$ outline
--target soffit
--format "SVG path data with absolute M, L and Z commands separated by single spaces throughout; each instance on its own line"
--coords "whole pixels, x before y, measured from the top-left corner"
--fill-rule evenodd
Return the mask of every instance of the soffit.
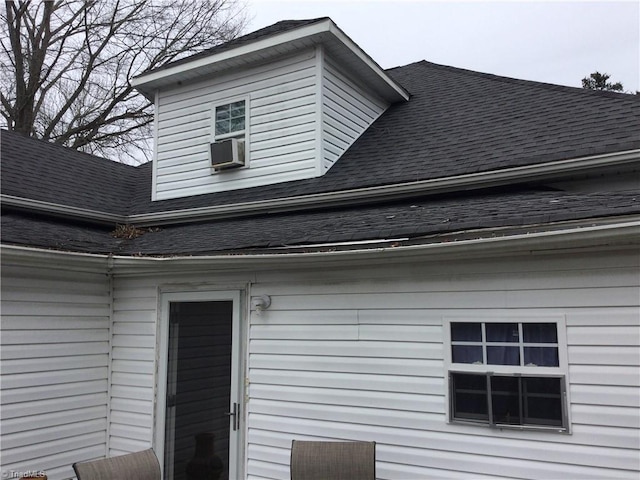
M 289 31 L 273 35 L 207 56 L 199 56 L 191 61 L 181 61 L 175 65 L 149 72 L 133 79 L 132 85 L 151 99 L 155 91 L 172 87 L 182 83 L 195 81 L 235 69 L 239 69 L 270 61 L 275 58 L 320 45 L 336 61 L 346 66 L 364 83 L 374 90 L 380 96 L 391 103 L 407 100 L 409 96 L 402 86 L 395 81 L 329 19 Z

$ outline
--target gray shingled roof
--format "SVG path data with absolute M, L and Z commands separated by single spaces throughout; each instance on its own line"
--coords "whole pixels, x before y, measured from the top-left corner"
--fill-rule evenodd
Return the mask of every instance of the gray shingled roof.
M 343 157 L 339 169 L 329 171 L 325 179 L 336 188 L 348 188 L 360 174 L 366 177 L 365 183 L 398 182 L 433 178 L 485 171 L 640 148 L 640 96 L 598 92 L 507 78 L 439 65 L 423 61 L 389 71 L 393 78 L 408 89 L 412 96 L 409 102 L 392 107 L 363 135 Z
M 138 182 L 138 171 L 133 167 L 87 154 L 48 142 L 31 138 L 18 133 L 1 130 L 0 135 L 0 151 L 2 156 L 1 187 L 1 194 L 109 213 L 124 214 L 128 209 Z
M 535 224 L 616 215 L 640 213 L 640 194 L 636 192 L 609 194 L 568 195 L 555 192 L 528 192 L 504 193 L 496 192 L 451 198 L 419 199 L 380 205 L 261 216 L 253 218 L 228 220 L 163 228 L 139 237 L 122 248 L 128 253 L 141 252 L 145 254 L 165 255 L 177 252 L 196 254 L 242 249 L 273 247 L 407 237 L 411 238 L 474 229 Z
M 640 148 L 640 96 L 593 91 L 513 79 L 433 64 L 425 61 L 389 70 L 390 75 L 410 91 L 412 96 L 408 102 L 392 106 L 367 130 L 323 177 L 239 190 L 155 202 L 151 201 L 151 166 L 127 167 L 39 142 L 31 142 L 2 131 L 3 166 L 2 193 L 90 208 L 101 206 L 111 212 L 137 214 L 310 194 L 444 177 Z M 44 172 L 37 176 L 26 174 L 33 171 Z
M 592 91 L 508 78 L 438 65 L 424 61 L 387 71 L 392 77 L 410 91 L 412 97 L 408 102 L 394 105 L 373 124 L 323 177 L 249 189 L 155 202 L 150 201 L 150 185 L 137 193 L 130 213 L 142 213 L 310 194 L 430 179 L 568 159 L 640 148 L 640 96 Z
M 356 241 L 405 237 L 411 239 L 432 235 L 438 235 L 477 229 L 488 229 L 507 226 L 545 225 L 554 222 L 636 214 L 640 214 L 640 192 L 592 193 L 571 194 L 563 192 L 530 189 L 523 191 L 510 191 L 498 190 L 453 196 L 423 198 L 363 207 L 348 207 L 310 212 L 299 212 L 215 221 L 203 223 L 161 227 L 157 229 L 145 229 L 143 235 L 131 240 L 117 239 L 112 235 L 113 229 L 10 212 L 2 216 L 2 239 L 4 243 L 97 253 L 112 253 L 126 255 L 193 255 L 286 246 L 301 246 L 320 243 Z
M 410 101 L 392 106 L 365 132 L 323 177 L 239 190 L 155 202 L 151 201 L 151 165 L 127 166 L 6 131 L 0 132 L 2 155 L 2 194 L 123 215 L 237 203 L 431 179 L 629 150 L 640 148 L 640 96 L 598 92 L 507 78 L 423 62 L 387 71 L 412 94 Z M 469 229 L 522 225 L 640 213 L 636 192 L 585 194 L 513 190 L 501 192 L 479 192 L 454 197 L 413 199 L 398 203 L 260 216 L 188 225 L 166 226 L 133 240 L 113 239 L 108 228 L 4 209 L 2 235 L 5 243 L 101 253 L 193 254 L 275 246 L 372 239 L 405 236 L 410 238 Z M 282 28 L 294 28 L 300 24 L 283 22 L 266 33 Z

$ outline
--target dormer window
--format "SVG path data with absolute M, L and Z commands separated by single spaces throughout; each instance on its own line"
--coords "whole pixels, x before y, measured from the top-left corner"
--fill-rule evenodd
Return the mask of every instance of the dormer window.
M 215 107 L 215 136 L 216 140 L 232 137 L 244 136 L 246 120 L 245 111 L 245 100 L 235 102 L 221 105 Z
M 247 164 L 245 144 L 248 136 L 247 119 L 247 100 L 243 99 L 224 103 L 214 106 L 214 128 L 213 143 L 211 143 L 211 165 L 215 172 L 227 169 L 245 166 Z

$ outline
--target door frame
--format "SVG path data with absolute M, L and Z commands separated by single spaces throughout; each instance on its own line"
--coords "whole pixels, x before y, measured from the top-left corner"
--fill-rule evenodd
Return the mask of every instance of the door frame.
M 155 397 L 153 446 L 161 467 L 162 474 L 164 477 L 165 434 L 166 418 L 166 402 L 168 371 L 168 364 L 170 303 L 202 302 L 217 301 L 233 301 L 232 320 L 232 348 L 231 355 L 232 361 L 230 409 L 235 401 L 239 406 L 239 421 L 240 427 L 236 430 L 230 429 L 229 456 L 229 478 L 243 478 L 244 452 L 245 412 L 244 391 L 246 338 L 244 324 L 242 317 L 244 296 L 242 290 L 235 290 L 204 290 L 170 291 L 160 292 L 159 297 L 158 332 L 156 346 L 157 350 L 156 357 Z

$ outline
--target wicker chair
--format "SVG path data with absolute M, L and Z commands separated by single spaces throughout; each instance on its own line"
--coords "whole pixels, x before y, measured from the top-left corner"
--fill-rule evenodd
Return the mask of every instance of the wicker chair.
M 152 448 L 140 452 L 87 462 L 73 464 L 73 468 L 76 474 L 78 480 L 123 480 L 127 479 L 144 480 L 161 480 L 161 472 L 159 462 Z
M 375 480 L 375 442 L 335 442 L 313 441 L 299 441 L 293 440 L 291 451 L 291 480 Z

